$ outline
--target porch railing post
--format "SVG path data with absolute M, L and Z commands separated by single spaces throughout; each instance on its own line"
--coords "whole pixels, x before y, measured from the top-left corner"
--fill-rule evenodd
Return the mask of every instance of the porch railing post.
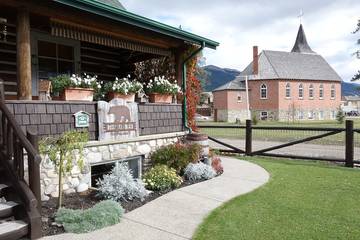
M 249 156 L 251 155 L 252 151 L 252 121 L 250 120 L 246 120 L 246 131 L 245 148 L 245 154 Z
M 346 130 L 345 149 L 345 166 L 348 167 L 354 167 L 354 138 L 353 121 L 351 120 L 346 120 Z
M 4 81 L 0 78 L 0 101 L 3 102 L 4 102 L 5 98 L 4 82 Z
M 41 213 L 41 196 L 40 175 L 40 166 L 37 162 L 37 159 L 34 159 L 35 156 L 28 155 L 28 161 L 29 181 L 29 186 L 31 190 L 35 196 L 38 202 L 38 208 Z M 27 137 L 30 142 L 34 147 L 37 151 L 38 149 L 38 136 L 33 132 L 29 132 L 28 130 L 27 135 Z

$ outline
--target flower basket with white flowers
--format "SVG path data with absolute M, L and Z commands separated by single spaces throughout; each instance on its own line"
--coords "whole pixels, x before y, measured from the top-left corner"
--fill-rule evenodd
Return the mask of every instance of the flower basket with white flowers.
M 110 82 L 105 85 L 105 90 L 108 96 L 108 99 L 111 100 L 115 98 L 120 98 L 128 102 L 134 102 L 135 100 L 135 95 L 136 93 L 140 93 L 143 89 L 143 84 L 134 79 L 135 80 L 130 80 L 130 76 L 120 79 L 116 77 L 115 82 Z
M 155 77 L 154 79 L 150 80 L 148 84 L 146 86 L 146 90 L 149 96 L 149 98 L 150 102 L 155 103 L 172 103 L 172 96 L 182 92 L 179 86 L 175 83 L 170 83 L 172 82 L 163 76 L 161 77 Z
M 53 92 L 56 92 L 60 94 L 62 100 L 71 101 L 93 101 L 94 92 L 101 89 L 101 84 L 97 80 L 97 76 L 91 76 L 85 73 L 81 74 L 83 75 L 78 75 L 74 74 L 70 76 L 68 75 L 61 75 L 50 79 L 52 83 L 53 88 Z

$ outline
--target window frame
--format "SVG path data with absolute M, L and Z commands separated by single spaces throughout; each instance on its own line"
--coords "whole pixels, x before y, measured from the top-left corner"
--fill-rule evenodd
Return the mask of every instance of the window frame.
M 304 99 L 304 87 L 302 83 L 300 83 L 298 87 L 298 98 L 300 99 Z M 301 90 L 301 95 L 300 93 Z
M 332 84 L 330 88 L 330 99 L 334 100 L 336 97 L 336 89 L 335 84 Z
M 237 95 L 237 103 L 241 103 L 242 101 L 242 97 L 239 93 L 239 95 Z M 240 101 L 239 99 L 240 97 Z
M 315 91 L 314 86 L 315 85 L 311 84 L 309 86 L 309 92 L 308 96 L 309 94 L 309 99 L 314 99 L 314 89 Z
M 268 115 L 269 115 L 267 111 L 261 111 L 260 114 L 260 120 L 264 121 L 268 120 Z
M 287 84 L 286 82 L 285 91 L 285 98 L 287 99 L 291 99 L 291 86 L 289 82 Z
M 263 83 L 260 85 L 260 99 L 264 100 L 268 99 L 268 89 L 267 84 Z M 262 93 L 263 89 L 265 92 L 265 97 L 263 97 Z
M 323 84 L 320 84 L 319 89 L 319 99 L 322 100 L 324 99 L 324 88 Z

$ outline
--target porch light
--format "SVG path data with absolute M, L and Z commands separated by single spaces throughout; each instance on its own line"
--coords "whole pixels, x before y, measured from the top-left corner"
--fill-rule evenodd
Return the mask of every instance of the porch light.
M 5 41 L 6 43 L 7 39 L 7 29 L 6 22 L 7 24 L 7 19 L 3 18 L 0 18 L 0 23 L 3 24 L 3 28 L 2 28 L 3 30 L 1 32 L 3 36 L 3 41 Z

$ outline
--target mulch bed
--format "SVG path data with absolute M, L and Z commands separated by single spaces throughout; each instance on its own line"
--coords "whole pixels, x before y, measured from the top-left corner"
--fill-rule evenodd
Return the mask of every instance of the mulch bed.
M 57 210 L 56 206 L 57 204 L 57 198 L 51 198 L 47 201 L 42 203 L 42 232 L 43 236 L 57 235 L 58 234 L 65 233 L 63 226 L 58 226 L 55 221 L 55 214 Z M 104 200 L 96 196 L 96 190 L 89 190 L 86 192 L 81 194 L 75 193 L 69 195 L 65 195 L 63 199 L 63 207 L 71 209 L 86 209 L 90 208 L 99 202 Z M 151 193 L 146 197 L 144 201 L 136 200 L 125 202 L 121 202 L 121 206 L 124 208 L 125 212 L 131 211 L 167 193 L 173 191 L 171 190 L 161 192 L 155 191 Z M 196 182 L 184 181 L 180 187 L 180 188 L 184 187 L 201 182 L 203 181 Z

